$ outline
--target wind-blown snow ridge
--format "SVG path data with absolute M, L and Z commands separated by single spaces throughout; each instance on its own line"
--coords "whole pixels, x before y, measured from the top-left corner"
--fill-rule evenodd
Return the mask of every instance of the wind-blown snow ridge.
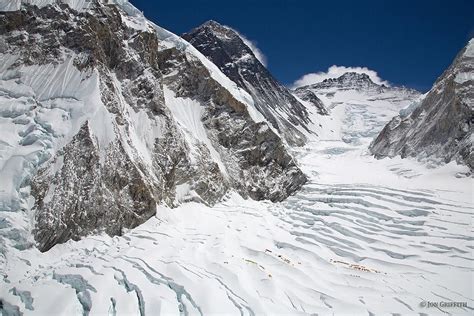
M 228 28 L 235 32 L 242 40 L 251 50 L 252 52 L 258 60 L 263 66 L 267 67 L 267 58 L 261 50 L 257 47 L 257 43 L 256 42 L 249 39 L 240 32 L 235 29 L 230 27 L 230 26 L 223 25 L 223 26 Z

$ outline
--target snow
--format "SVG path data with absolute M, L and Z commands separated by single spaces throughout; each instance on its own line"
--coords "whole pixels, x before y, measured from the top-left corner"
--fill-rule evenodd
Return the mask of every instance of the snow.
M 130 144 L 126 141 L 123 145 L 130 157 L 134 157 L 138 154 L 141 161 L 151 167 L 153 163 L 152 158 L 152 154 L 155 150 L 155 143 L 157 139 L 163 136 L 163 131 L 164 125 L 163 118 L 159 116 L 153 116 L 145 109 L 135 109 L 130 106 L 123 96 L 122 86 L 120 82 L 113 73 L 109 73 L 113 83 L 120 106 L 126 114 L 125 118 L 128 122 L 125 127 L 121 125 L 120 130 L 122 137 L 128 137 Z M 103 139 L 103 145 L 99 144 L 99 148 L 106 148 L 108 144 L 114 139 L 115 131 L 113 125 L 113 117 L 109 112 L 104 111 L 105 119 L 101 119 L 101 116 L 96 114 L 94 118 L 90 120 L 92 125 L 94 134 L 99 136 L 99 139 Z M 107 131 L 104 136 L 110 137 L 100 137 L 99 129 Z M 104 151 L 100 157 L 103 158 Z
M 309 103 L 298 98 L 299 101 L 305 104 L 310 114 L 310 118 L 312 122 L 310 128 L 316 134 L 307 134 L 307 138 L 311 141 L 316 142 L 321 139 L 334 140 L 339 140 L 343 138 L 345 142 L 350 143 L 352 142 L 357 143 L 364 137 L 376 137 L 380 131 L 391 118 L 397 115 L 411 104 L 424 96 L 415 93 L 411 94 L 402 88 L 387 88 L 382 91 L 373 88 L 367 89 L 339 89 L 336 87 L 326 87 L 328 88 L 314 89 L 314 92 L 323 103 L 330 114 L 327 116 L 322 116 L 317 113 L 317 109 Z M 346 113 L 351 112 L 351 120 L 348 120 Z
M 98 92 L 98 84 L 96 75 L 92 74 L 88 77 L 75 69 L 72 58 L 59 65 L 25 66 L 8 70 L 8 65 L 12 65 L 17 57 L 10 55 L 1 55 L 1 59 L 6 61 L 0 80 L 0 102 L 2 106 L 0 120 L 0 129 L 4 131 L 0 137 L 0 174 L 3 180 L 0 185 L 0 203 L 4 209 L 17 209 L 19 204 L 11 204 L 19 199 L 19 191 L 22 184 L 34 171 L 40 164 L 50 157 L 52 153 L 72 137 L 84 122 L 87 115 L 91 115 L 92 110 L 91 104 L 97 104 Z M 103 126 L 98 130 L 104 131 Z
M 267 67 L 267 58 L 263 52 L 257 47 L 257 43 L 256 42 L 251 40 L 246 37 L 241 33 L 234 29 L 228 26 L 223 26 L 230 29 L 236 33 L 244 43 L 250 49 L 254 55 L 263 66 Z M 246 60 L 242 57 L 239 61 L 244 61 Z
M 13 66 L 18 56 L 0 54 L 0 59 L 6 62 L 0 66 L 0 131 L 0 179 L 0 218 L 2 234 L 7 242 L 19 248 L 28 247 L 31 242 L 31 228 L 33 215 L 30 211 L 34 202 L 30 194 L 29 180 L 58 150 L 71 141 L 85 122 L 89 120 L 89 126 L 101 149 L 105 149 L 109 143 L 113 140 L 112 118 L 103 105 L 100 96 L 98 76 L 97 72 L 82 73 L 73 65 L 74 55 L 67 56 L 56 65 Z M 59 170 L 63 161 L 60 157 L 55 163 L 53 170 Z M 100 152 L 103 157 L 106 150 Z M 46 200 L 51 197 L 47 195 Z
M 474 74 L 472 73 L 461 72 L 456 75 L 455 80 L 456 83 L 462 84 L 469 81 L 474 81 Z
M 143 159 L 147 163 L 151 166 L 152 164 L 151 154 L 154 150 L 155 143 L 158 138 L 162 137 L 163 133 L 163 127 L 164 123 L 159 120 L 159 117 L 155 118 L 150 118 L 149 114 L 145 110 L 141 109 L 136 112 L 130 108 L 129 112 L 129 119 L 132 123 L 130 125 L 132 142 L 134 147 L 140 152 Z
M 21 5 L 21 0 L 0 0 L 0 11 L 6 12 L 10 11 L 14 11 L 19 10 L 19 9 Z
M 227 176 L 227 170 L 219 154 L 212 144 L 208 136 L 202 121 L 205 108 L 197 101 L 187 98 L 176 97 L 174 92 L 164 85 L 165 103 L 170 110 L 174 118 L 183 129 L 187 141 L 191 151 L 191 157 L 196 157 L 199 155 L 197 145 L 201 143 L 205 145 L 210 152 L 212 160 L 217 163 L 222 173 Z
M 469 41 L 466 49 L 464 53 L 465 56 L 470 57 L 474 57 L 474 38 Z
M 473 251 L 471 225 L 473 218 L 472 179 L 461 175 L 468 168 L 451 163 L 432 170 L 416 160 L 400 158 L 377 160 L 366 152 L 373 137 L 389 120 L 412 101 L 392 94 L 392 100 L 355 91 L 332 91 L 334 96 L 323 94 L 322 98 L 331 109 L 331 116 L 323 117 L 321 134 L 305 147 L 295 149 L 294 153 L 310 179 L 300 192 L 281 203 L 258 202 L 243 199 L 234 192 L 213 208 L 197 203 L 186 203 L 175 209 L 158 206 L 157 216 L 120 237 L 91 236 L 76 242 L 70 241 L 42 254 L 33 248 L 21 251 L 9 247 L 4 273 L 9 282 L 0 288 L 0 296 L 26 314 L 78 314 L 86 306 L 92 315 L 103 315 L 115 310 L 119 314 L 221 314 L 282 314 L 301 315 L 316 314 L 355 315 L 415 314 L 444 315 L 442 310 L 419 306 L 422 301 L 449 301 L 473 303 L 472 274 Z M 169 89 L 164 90 L 175 118 L 196 141 L 207 142 L 200 124 L 201 106 L 192 100 L 175 97 Z M 9 290 L 13 288 L 31 293 L 33 311 L 29 310 L 19 296 Z M 178 198 L 182 199 L 189 194 L 190 186 L 183 183 L 177 187 Z M 470 315 L 471 310 L 463 308 L 445 310 L 456 315 Z
M 399 114 L 401 118 L 405 118 L 407 117 L 420 106 L 424 98 L 427 96 L 428 92 L 419 97 L 419 98 L 411 103 L 410 104 L 409 106 L 399 111 Z

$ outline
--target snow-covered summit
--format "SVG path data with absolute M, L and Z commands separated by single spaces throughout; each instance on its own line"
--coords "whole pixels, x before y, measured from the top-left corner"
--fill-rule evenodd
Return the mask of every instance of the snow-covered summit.
M 364 73 L 348 72 L 337 78 L 331 79 L 327 79 L 322 82 L 336 82 L 339 84 L 347 86 L 366 87 L 372 87 L 377 84 L 372 81 L 368 75 Z
M 262 53 L 256 46 L 253 42 L 248 39 L 243 35 L 233 28 L 229 26 L 220 23 L 214 20 L 210 20 L 197 27 L 190 31 L 189 33 L 197 33 L 202 32 L 206 33 L 211 37 L 215 37 L 222 41 L 226 42 L 230 42 L 229 45 L 233 45 L 236 51 L 240 49 L 241 53 L 240 56 L 236 56 L 235 62 L 240 63 L 248 61 L 252 62 L 252 59 L 255 58 L 265 67 L 265 59 Z M 243 43 L 245 45 L 240 45 Z
M 355 89 L 364 90 L 384 88 L 388 88 L 387 85 L 374 83 L 368 74 L 364 73 L 352 72 L 347 72 L 336 78 L 329 78 L 322 81 L 309 85 L 300 87 L 294 90 L 297 91 L 301 91 L 310 89 L 315 90 L 332 88 L 345 89 Z
M 191 32 L 195 32 L 204 31 L 211 33 L 223 40 L 230 40 L 235 39 L 238 34 L 231 28 L 222 24 L 221 24 L 214 20 L 208 20 L 201 25 L 193 29 Z

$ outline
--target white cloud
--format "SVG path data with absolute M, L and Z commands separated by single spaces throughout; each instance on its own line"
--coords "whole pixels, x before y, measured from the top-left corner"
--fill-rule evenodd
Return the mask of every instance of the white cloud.
M 383 84 L 389 86 L 389 82 L 381 79 L 378 75 L 376 71 L 369 69 L 366 67 L 347 67 L 334 65 L 328 68 L 327 72 L 310 73 L 303 76 L 297 80 L 292 84 L 292 88 L 295 88 L 316 83 L 320 82 L 326 79 L 333 78 L 337 78 L 347 72 L 364 73 L 368 75 L 373 82 L 380 85 Z
M 236 30 L 230 27 L 228 27 L 238 34 L 239 37 L 241 38 L 245 45 L 246 45 L 250 48 L 257 59 L 266 67 L 267 65 L 267 58 L 263 53 L 257 46 L 257 42 L 250 40 L 242 34 Z

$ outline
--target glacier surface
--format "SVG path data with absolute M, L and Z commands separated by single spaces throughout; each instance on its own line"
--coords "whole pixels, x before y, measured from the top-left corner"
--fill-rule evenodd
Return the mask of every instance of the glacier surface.
M 276 314 L 306 315 L 311 314 L 348 314 L 352 315 L 415 314 L 444 315 L 444 311 L 419 305 L 424 301 L 444 301 L 467 302 L 469 307 L 447 310 L 457 315 L 472 314 L 473 295 L 472 282 L 473 269 L 472 224 L 473 216 L 472 179 L 455 176 L 466 171 L 466 167 L 451 163 L 434 170 L 412 159 L 376 160 L 367 151 L 368 144 L 390 117 L 411 103 L 403 94 L 394 102 L 376 99 L 359 91 L 340 91 L 336 89 L 322 95 L 332 115 L 318 118 L 324 132 L 306 146 L 294 150 L 310 180 L 299 193 L 280 203 L 256 202 L 229 193 L 226 200 L 212 208 L 196 203 L 186 203 L 175 209 L 158 207 L 157 216 L 120 237 L 94 236 L 56 246 L 45 254 L 33 249 L 21 251 L 13 248 L 5 265 L 0 295 L 11 307 L 25 314 L 77 314 L 102 315 L 139 314 L 143 315 Z M 197 129 L 191 117 L 183 125 Z

